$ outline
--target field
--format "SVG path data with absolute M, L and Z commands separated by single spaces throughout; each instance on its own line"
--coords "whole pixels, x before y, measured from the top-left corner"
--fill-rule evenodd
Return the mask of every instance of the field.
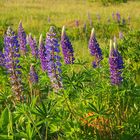
M 100 1 L 88 0 L 0 0 L 0 140 L 140 140 L 140 72 L 140 28 L 140 0 L 133 1 L 131 0 L 126 3 L 119 3 L 104 5 Z

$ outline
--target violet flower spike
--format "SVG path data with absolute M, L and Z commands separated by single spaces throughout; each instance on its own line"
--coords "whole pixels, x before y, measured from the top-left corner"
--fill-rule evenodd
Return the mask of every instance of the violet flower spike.
M 79 20 L 75 20 L 75 26 L 78 27 L 79 27 Z
M 28 39 L 31 50 L 32 54 L 35 58 L 38 58 L 38 49 L 36 40 L 35 36 L 34 39 L 31 34 L 30 34 Z
M 34 64 L 31 64 L 30 69 L 30 74 L 29 72 L 30 78 L 31 85 L 32 84 L 37 84 L 38 82 L 38 76 L 33 65 Z
M 75 61 L 74 55 L 74 51 L 71 43 L 67 35 L 66 36 L 65 27 L 64 25 L 62 29 L 61 42 L 62 50 L 64 58 L 65 64 L 74 64 L 74 59 Z
M 116 15 L 116 19 L 119 24 L 121 21 L 121 16 L 119 12 L 117 12 Z
M 24 55 L 26 54 L 27 50 L 26 43 L 27 45 L 26 38 L 26 34 L 23 27 L 22 26 L 22 22 L 19 23 L 18 32 L 18 39 L 20 47 L 21 54 Z
M 110 76 L 112 85 L 120 85 L 122 81 L 122 79 L 123 79 L 121 75 L 123 67 L 123 62 L 122 58 L 117 49 L 115 41 L 113 45 L 112 41 L 111 39 L 110 44 L 110 53 L 109 58 L 110 72 Z
M 18 42 L 17 37 L 11 28 L 9 27 L 5 35 L 4 40 L 5 47 L 4 49 L 5 65 L 6 68 L 8 73 L 9 73 L 10 77 L 11 84 L 13 92 L 14 92 L 17 99 L 18 100 L 22 99 L 21 98 L 22 88 L 20 74 L 21 74 L 20 70 L 21 66 L 20 67 L 18 58 L 20 57 L 19 52 L 19 46 Z
M 0 66 L 4 67 L 5 63 L 4 65 L 4 55 L 0 50 Z
M 60 91 L 58 90 L 62 89 L 63 86 L 61 78 L 61 68 L 60 68 L 61 66 L 59 52 L 60 52 L 59 47 L 58 40 L 56 38 L 56 33 L 55 35 L 53 27 L 51 27 L 49 32 L 47 33 L 46 40 L 46 44 L 45 49 L 46 47 L 46 51 L 47 57 L 46 55 L 47 65 L 47 69 L 48 75 L 50 79 L 52 86 L 55 92 Z
M 123 33 L 120 31 L 119 34 L 119 39 L 123 39 L 124 37 Z
M 102 54 L 102 52 L 96 39 L 94 29 L 94 27 L 91 32 L 91 34 L 88 47 L 89 47 L 90 53 L 91 55 L 95 57 L 95 58 L 93 62 L 93 66 L 94 68 L 99 67 L 99 64 L 102 59 L 103 59 Z
M 41 64 L 42 71 L 46 71 L 47 69 L 47 61 L 46 56 L 47 58 L 46 49 L 47 48 L 45 48 L 43 40 L 42 35 L 40 35 L 39 44 L 39 56 Z

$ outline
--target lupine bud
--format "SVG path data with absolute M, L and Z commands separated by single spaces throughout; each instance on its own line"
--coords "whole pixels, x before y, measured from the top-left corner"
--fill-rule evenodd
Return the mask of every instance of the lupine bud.
M 0 66 L 4 66 L 4 55 L 0 50 Z
M 53 30 L 53 27 L 51 27 L 49 32 L 47 33 L 46 40 L 46 47 L 45 45 L 46 50 L 47 58 L 46 56 L 47 64 L 47 69 L 48 75 L 51 81 L 52 86 L 56 92 L 60 89 L 62 88 L 61 73 L 60 65 L 61 67 L 59 52 L 60 52 L 59 47 L 58 40 L 56 39 L 56 35 Z
M 61 44 L 64 57 L 65 63 L 68 64 L 73 64 L 75 59 L 74 56 L 74 55 L 73 52 L 74 54 L 73 48 L 70 41 L 69 40 L 69 39 L 65 32 L 65 27 L 63 26 L 61 38 Z
M 39 48 L 40 46 L 39 51 L 39 56 L 41 64 L 42 70 L 42 71 L 46 71 L 47 69 L 47 61 L 46 56 L 47 56 L 46 52 L 46 48 L 45 48 L 43 40 L 42 35 L 40 35 L 39 44 Z
M 117 49 L 117 47 L 115 41 L 113 45 L 112 41 L 111 39 L 110 44 L 110 52 L 109 59 L 110 69 L 110 73 L 111 83 L 114 85 L 120 85 L 122 81 L 122 77 L 121 75 L 123 67 L 124 69 L 123 65 L 123 61 L 122 58 Z
M 102 56 L 102 52 L 96 39 L 94 31 L 94 27 L 91 32 L 91 34 L 89 42 L 89 48 L 91 55 L 95 57 L 95 60 L 93 62 L 93 67 L 95 67 L 95 68 L 99 66 L 100 61 L 103 59 Z
M 5 47 L 4 49 L 5 65 L 10 76 L 11 83 L 13 92 L 14 92 L 17 98 L 17 100 L 20 100 L 21 96 L 22 89 L 20 76 L 21 72 L 20 71 L 21 65 L 20 67 L 18 58 L 20 57 L 19 52 L 19 46 L 18 42 L 17 37 L 11 28 L 9 27 L 6 34 L 4 38 Z
M 27 51 L 26 42 L 27 44 L 26 39 L 26 34 L 22 26 L 22 22 L 19 23 L 18 33 L 18 37 L 20 48 L 21 54 L 24 55 L 25 55 Z
M 36 58 L 38 58 L 38 50 L 37 43 L 35 37 L 33 38 L 31 34 L 30 34 L 28 38 L 29 43 L 31 50 L 32 55 Z
M 34 84 L 38 83 L 38 76 L 33 65 L 31 63 L 30 70 L 30 74 L 29 72 L 30 77 L 30 81 L 33 85 Z

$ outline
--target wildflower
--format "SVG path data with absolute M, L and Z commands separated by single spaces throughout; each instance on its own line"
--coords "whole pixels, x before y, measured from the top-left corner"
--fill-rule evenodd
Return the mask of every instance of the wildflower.
M 46 51 L 43 40 L 42 35 L 40 35 L 39 44 L 39 48 L 40 46 L 39 51 L 39 56 L 41 64 L 42 70 L 42 71 L 46 71 L 47 69 L 47 64 L 46 55 L 47 57 Z
M 9 27 L 4 38 L 4 42 L 5 46 L 4 51 L 5 63 L 5 67 L 6 67 L 8 72 L 10 76 L 10 78 L 12 89 L 15 94 L 17 98 L 17 100 L 20 100 L 22 91 L 22 88 L 20 74 L 21 74 L 20 70 L 21 66 L 20 67 L 18 58 L 20 57 L 19 52 L 19 46 L 18 42 L 17 37 L 11 28 Z
M 123 37 L 124 37 L 122 32 L 120 30 L 119 35 L 119 39 L 123 39 Z
M 101 18 L 99 12 L 98 14 L 96 14 L 98 21 L 99 23 Z
M 87 26 L 86 23 L 84 23 L 83 27 L 83 31 L 85 34 L 87 30 Z
M 79 27 L 79 20 L 75 20 L 75 26 L 78 27 Z
M 110 23 L 110 17 L 108 17 L 107 22 Z
M 126 23 L 126 21 L 124 17 L 122 20 L 122 24 L 125 25 Z
M 0 50 L 0 66 L 4 66 L 4 55 Z
M 128 18 L 128 24 L 130 24 L 131 17 L 129 15 Z
M 116 44 L 116 43 L 115 41 L 113 45 L 112 41 L 110 41 L 110 52 L 109 59 L 110 69 L 110 73 L 111 83 L 114 85 L 120 85 L 122 81 L 122 77 L 121 75 L 123 67 L 124 69 L 123 65 L 123 61 L 121 56 L 117 49 Z
M 112 18 L 115 22 L 115 15 L 113 11 L 112 16 Z
M 51 21 L 50 17 L 49 15 L 47 21 L 48 19 L 48 23 L 52 22 Z
M 90 52 L 92 56 L 95 56 L 95 60 L 93 62 L 93 66 L 94 68 L 98 67 L 100 62 L 103 58 L 102 57 L 102 52 L 96 39 L 94 31 L 94 27 L 91 32 L 91 34 L 89 42 L 89 46 Z
M 30 81 L 33 85 L 34 84 L 38 83 L 38 76 L 33 65 L 31 63 L 30 70 L 30 74 L 29 72 L 30 76 Z
M 22 22 L 19 23 L 18 33 L 18 37 L 20 48 L 21 54 L 25 55 L 27 51 L 26 44 L 27 43 L 26 40 L 26 34 L 22 26 Z
M 64 59 L 66 64 L 73 64 L 75 59 L 74 56 L 74 55 L 73 52 L 74 54 L 73 48 L 70 41 L 69 40 L 68 36 L 67 36 L 65 31 L 65 27 L 63 26 L 61 38 L 61 44 L 64 57 Z
M 55 28 L 51 27 L 49 32 L 47 33 L 46 40 L 46 44 L 45 49 L 46 47 L 46 51 L 47 57 L 46 55 L 47 65 L 47 69 L 48 75 L 51 81 L 52 86 L 56 92 L 60 89 L 62 88 L 61 73 L 61 68 L 60 68 L 61 66 L 59 52 L 60 52 L 59 47 L 58 40 L 56 38 L 56 34 L 54 33 L 54 29 Z
M 116 19 L 119 24 L 121 20 L 121 18 L 120 13 L 117 12 L 116 15 Z
M 30 34 L 28 38 L 29 44 L 31 49 L 32 55 L 36 58 L 38 58 L 38 49 L 36 40 L 35 36 L 34 39 L 31 34 Z

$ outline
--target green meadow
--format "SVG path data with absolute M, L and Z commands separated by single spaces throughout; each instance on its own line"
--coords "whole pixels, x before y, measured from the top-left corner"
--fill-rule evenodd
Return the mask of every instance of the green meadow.
M 128 0 L 126 3 L 115 0 L 0 0 L 0 140 L 140 140 L 140 60 L 140 0 Z M 53 41 L 49 39 L 56 39 L 52 47 L 59 46 L 61 52 L 55 55 L 61 56 L 60 62 L 61 64 L 60 68 L 62 72 L 55 73 L 58 70 L 54 67 L 51 72 L 48 70 L 42 71 L 42 56 L 45 55 L 45 59 L 49 59 L 46 64 L 49 68 L 49 62 L 56 63 L 55 58 L 51 59 L 47 58 L 50 52 L 51 58 L 56 53 L 54 48 L 48 49 Z M 65 32 L 68 38 L 65 40 L 69 45 L 71 41 L 74 52 L 73 53 L 75 59 L 73 64 L 66 64 L 63 48 L 62 39 L 64 32 L 61 31 L 63 26 L 65 26 Z M 9 38 L 12 38 L 12 30 L 8 27 L 10 26 L 18 37 L 15 39 L 20 45 L 19 29 L 20 31 L 19 23 L 22 23 L 23 28 L 22 31 L 26 41 L 27 52 L 23 55 L 21 48 L 17 51 L 14 47 L 19 47 L 16 43 L 13 47 L 15 49 L 13 52 L 11 45 L 15 40 L 8 41 Z M 97 56 L 92 54 L 101 48 L 102 59 L 97 63 L 97 67 L 94 67 L 93 63 L 98 61 Z M 45 47 L 41 56 L 41 40 Z M 36 58 L 33 53 L 35 46 L 38 53 Z M 113 84 L 111 80 L 118 79 L 119 84 Z M 56 82 L 60 86 L 62 81 L 62 87 L 56 90 Z M 56 36 L 53 36 L 50 27 L 53 27 Z M 94 34 L 94 39 L 93 44 L 90 42 Z M 115 3 L 107 2 L 108 1 L 116 1 Z M 8 68 L 11 63 L 13 68 Z M 93 27 L 95 32 L 91 34 Z M 119 59 L 112 63 L 113 59 Z M 115 43 L 110 45 L 111 40 Z M 43 40 L 39 39 L 41 34 Z M 95 48 L 91 50 L 92 44 Z M 102 5 L 104 1 L 106 5 Z M 114 57 L 112 54 L 114 50 Z M 54 77 L 54 72 L 56 77 Z

